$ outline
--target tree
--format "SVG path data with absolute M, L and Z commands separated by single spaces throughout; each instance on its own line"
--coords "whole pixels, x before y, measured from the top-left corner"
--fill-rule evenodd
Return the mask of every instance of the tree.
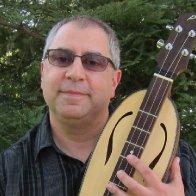
M 167 39 L 169 33 L 165 28 L 166 24 L 170 23 L 174 23 L 178 15 L 185 12 L 193 12 L 196 5 L 194 1 L 179 0 L 171 1 L 155 0 L 157 1 L 145 0 L 107 0 L 66 0 L 68 1 L 58 0 L 54 1 L 50 0 L 31 0 L 27 1 L 23 0 L 19 0 L 13 1 L 1 1 L 0 8 L 1 15 L 0 20 L 0 89 L 0 150 L 2 150 L 14 142 L 30 128 L 41 119 L 47 108 L 43 100 L 40 85 L 39 65 L 41 60 L 42 52 L 46 35 L 51 26 L 56 22 L 65 17 L 77 14 L 87 14 L 95 16 L 107 22 L 115 29 L 120 40 L 121 46 L 123 78 L 116 97 L 112 102 L 116 105 L 123 99 L 132 92 L 140 89 L 147 88 L 157 63 L 156 58 L 158 51 L 156 47 L 156 43 L 159 38 Z M 188 70 L 184 73 L 180 75 L 174 84 L 172 96 L 177 106 L 180 116 L 182 127 L 182 136 L 190 142 L 196 148 L 195 129 L 196 110 L 195 85 L 195 68 L 193 60 L 189 65 Z

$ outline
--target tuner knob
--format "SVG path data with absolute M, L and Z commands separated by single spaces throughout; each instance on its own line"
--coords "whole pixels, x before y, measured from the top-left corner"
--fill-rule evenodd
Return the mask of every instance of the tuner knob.
M 172 50 L 173 47 L 171 43 L 169 43 L 165 45 L 166 50 L 170 50 L 168 51 Z
M 175 28 L 171 25 L 166 25 L 166 29 L 170 30 L 170 31 L 174 29 Z
M 183 57 L 184 56 L 188 56 L 189 55 L 189 51 L 187 49 L 183 49 L 182 52 Z
M 179 33 L 182 32 L 183 29 L 182 26 L 178 25 L 177 27 L 176 25 L 175 31 Z
M 196 55 L 191 53 L 190 55 L 190 59 L 196 60 Z
M 159 49 L 163 47 L 165 44 L 163 39 L 161 39 L 157 41 L 157 48 L 159 48 Z
M 189 31 L 189 34 L 188 35 L 193 38 L 194 37 L 196 36 L 196 32 L 193 30 Z

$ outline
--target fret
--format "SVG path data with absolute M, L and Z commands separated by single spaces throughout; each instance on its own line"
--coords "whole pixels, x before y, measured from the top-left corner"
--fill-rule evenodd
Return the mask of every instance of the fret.
M 129 144 L 130 145 L 134 145 L 132 146 L 137 147 L 141 149 L 145 149 L 143 147 L 133 143 L 128 141 L 125 142 Z
M 173 83 L 173 79 L 170 78 L 157 73 L 154 73 L 154 76 L 168 81 L 172 83 Z
M 143 146 L 140 146 L 138 145 L 127 141 L 125 144 L 124 149 L 121 154 L 120 156 L 123 158 L 125 158 L 130 154 L 134 154 L 132 155 L 138 156 L 143 150 L 144 149 Z
M 157 115 L 160 108 L 162 104 L 162 103 L 167 95 L 167 94 L 170 89 L 172 85 L 172 83 L 171 83 L 166 80 L 161 79 L 154 76 L 150 84 L 150 88 L 148 88 L 146 95 L 144 99 L 140 108 L 140 110 L 144 110 L 143 111 L 156 115 Z
M 116 174 L 121 168 L 122 170 L 122 166 L 123 166 L 123 170 L 129 175 L 131 176 L 134 173 L 135 169 L 129 164 L 128 163 L 125 157 L 120 156 L 119 160 L 114 171 L 110 181 L 111 182 L 115 184 L 117 186 L 122 190 L 126 191 L 127 189 L 124 185 L 118 178 Z
M 144 147 L 144 142 L 149 135 L 151 133 L 142 131 L 141 130 L 132 128 L 133 130 L 132 129 L 131 134 L 129 134 L 127 141 L 132 142 L 130 143 L 135 144 L 141 148 L 142 147 Z M 124 144 L 126 145 L 126 143 Z M 126 148 L 128 147 L 124 147 Z
M 151 114 L 153 113 L 147 112 L 145 111 L 140 109 L 139 111 L 148 115 L 150 115 L 156 118 L 157 118 L 157 115 Z
M 124 159 L 126 158 L 126 157 L 122 155 L 119 156 Z
M 136 126 L 132 126 L 133 128 L 139 130 L 148 134 L 150 134 L 150 132 Z
M 127 190 L 127 188 L 123 185 L 117 184 L 113 182 L 113 185 L 114 183 L 117 187 L 126 192 Z
M 155 117 L 150 115 L 150 116 L 146 114 L 139 111 L 137 116 L 136 116 L 135 120 L 133 124 L 133 127 L 137 127 L 137 130 L 143 130 L 147 132 L 150 132 L 152 123 L 153 122 L 157 119 Z

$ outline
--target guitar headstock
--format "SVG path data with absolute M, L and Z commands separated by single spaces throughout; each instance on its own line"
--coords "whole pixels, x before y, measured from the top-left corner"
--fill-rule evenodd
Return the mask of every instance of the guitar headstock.
M 196 13 L 187 13 L 189 14 L 184 14 L 179 17 L 173 29 L 172 30 L 170 35 L 164 46 L 160 51 L 158 55 L 157 61 L 158 63 L 158 70 L 157 72 L 165 76 L 170 78 L 174 78 L 178 75 L 185 70 L 191 57 L 193 48 L 196 43 Z

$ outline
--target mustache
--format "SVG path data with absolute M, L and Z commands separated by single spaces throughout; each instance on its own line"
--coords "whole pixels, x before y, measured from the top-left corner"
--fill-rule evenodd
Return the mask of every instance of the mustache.
M 75 92 L 85 94 L 91 94 L 91 90 L 83 83 L 79 83 L 65 82 L 66 83 L 62 83 L 59 89 L 59 91 L 64 92 Z

